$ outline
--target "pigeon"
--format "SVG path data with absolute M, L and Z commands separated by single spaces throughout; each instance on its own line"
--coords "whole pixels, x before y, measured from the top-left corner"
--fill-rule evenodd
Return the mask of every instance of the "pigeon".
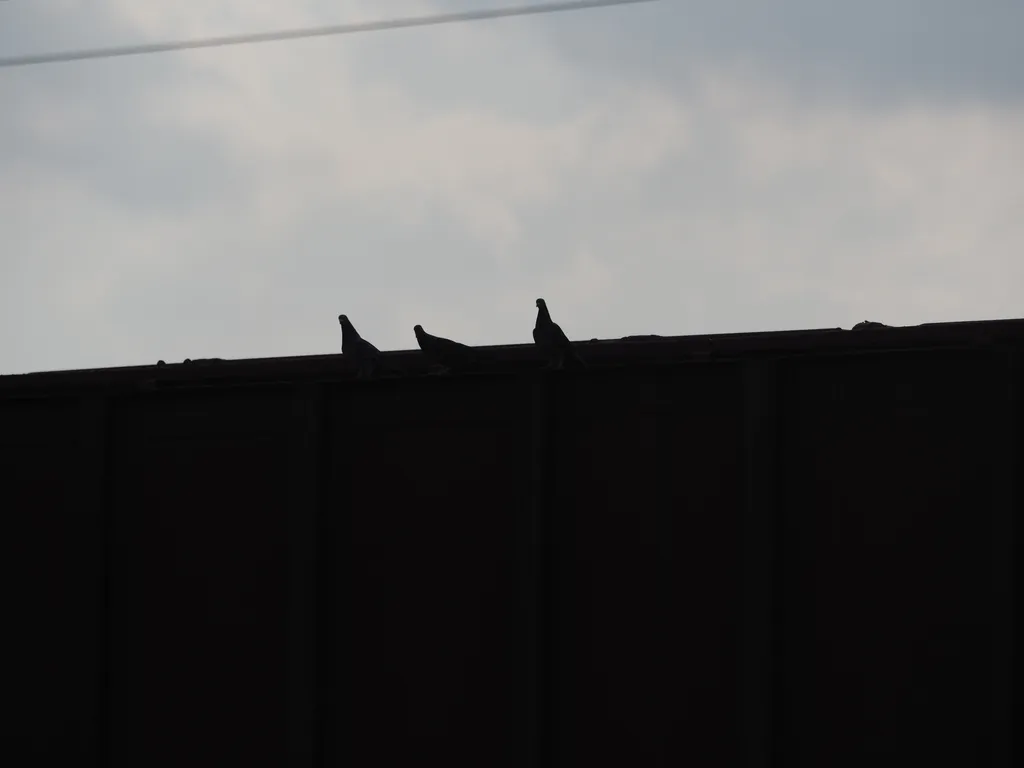
M 538 298 L 535 303 L 538 310 L 533 336 L 535 343 L 545 352 L 552 368 L 561 368 L 567 363 L 574 367 L 584 367 L 582 360 L 578 357 L 569 340 L 559 325 L 552 321 L 544 299 Z
M 467 369 L 473 365 L 476 357 L 471 347 L 445 338 L 434 336 L 425 332 L 421 325 L 415 325 L 414 330 L 419 347 L 426 357 L 440 372 L 451 370 L 455 371 Z
M 371 376 L 376 369 L 379 350 L 369 342 L 361 337 L 346 315 L 341 314 L 338 318 L 342 331 L 342 354 L 352 359 L 357 364 L 357 378 L 365 378 Z

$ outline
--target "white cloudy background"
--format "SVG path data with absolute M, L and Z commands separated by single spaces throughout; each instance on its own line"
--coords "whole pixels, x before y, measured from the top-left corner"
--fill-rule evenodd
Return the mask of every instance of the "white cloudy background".
M 381 348 L 413 348 L 412 324 L 473 344 L 529 342 L 536 296 L 544 296 L 570 337 L 585 339 L 647 333 L 667 335 L 842 326 L 868 319 L 897 324 L 1024 316 L 1024 3 L 1017 0 L 867 0 L 831 4 L 820 0 L 663 0 L 650 4 L 500 21 L 0 70 L 0 373 L 179 361 L 186 357 L 269 357 L 337 352 L 339 311 Z M 202 0 L 9 0 L 0 4 L 0 56 L 350 22 L 513 4 L 517 0 Z

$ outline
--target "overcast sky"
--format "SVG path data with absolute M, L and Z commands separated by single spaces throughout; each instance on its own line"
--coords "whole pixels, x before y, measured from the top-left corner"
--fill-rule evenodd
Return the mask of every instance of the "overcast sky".
M 0 70 L 0 373 L 171 362 L 200 357 L 247 358 L 331 353 L 340 350 L 339 312 L 348 313 L 362 334 L 383 349 L 415 348 L 412 325 L 472 344 L 529 343 L 539 295 L 574 339 L 842 327 L 867 319 L 898 324 L 1024 316 L 1024 3 L 1019 0 L 863 0 L 836 4 L 818 0 L 663 0 L 648 4 L 527 18 Z M 203 0 L 11 0 L 0 4 L 0 56 L 348 22 L 514 4 L 518 0 Z

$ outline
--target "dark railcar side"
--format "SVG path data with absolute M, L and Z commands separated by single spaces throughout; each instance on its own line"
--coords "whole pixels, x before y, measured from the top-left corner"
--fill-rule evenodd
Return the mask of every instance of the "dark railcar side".
M 739 541 L 744 496 L 742 367 L 727 363 L 610 371 L 554 378 L 549 404 L 552 439 L 552 490 L 548 503 L 551 569 L 550 630 L 553 644 L 551 721 L 555 763 L 601 766 L 675 764 L 692 761 L 707 766 L 735 766 L 741 737 L 738 685 L 741 583 Z
M 491 374 L 356 381 L 337 357 L 44 374 L 0 379 L 0 426 L 9 560 L 21 577 L 9 590 L 9 637 L 16 641 L 7 686 L 20 707 L 13 746 L 28 748 L 38 764 L 391 764 L 435 761 L 456 765 L 632 764 L 784 765 L 1011 764 L 1014 518 L 1021 507 L 1020 355 L 1024 321 L 585 344 L 590 371 L 542 373 L 530 347 L 499 349 Z M 420 374 L 416 354 L 393 353 L 388 359 Z
M 331 590 L 324 604 L 327 632 L 326 752 L 329 764 L 375 766 L 438 764 L 449 766 L 520 766 L 529 763 L 531 705 L 528 648 L 529 524 L 532 498 L 530 390 L 521 376 L 487 376 L 475 378 L 444 378 L 336 385 L 327 391 L 329 428 L 326 523 Z
M 280 766 L 287 753 L 287 623 L 290 399 L 287 387 L 242 390 L 197 390 L 122 397 L 111 408 L 111 471 L 114 478 L 110 514 L 110 764 L 116 766 L 241 765 Z
M 5 571 L 8 575 L 3 618 L 5 644 L 4 693 L 9 705 L 5 731 L 5 749 L 22 765 L 99 765 L 103 748 L 101 735 L 104 677 L 101 620 L 104 600 L 104 550 L 101 465 L 95 460 L 102 451 L 99 410 L 95 402 L 69 398 L 0 400 L 0 465 L 3 471 L 2 492 Z
M 1007 358 L 997 349 L 908 351 L 787 362 L 781 373 L 780 571 L 779 642 L 783 653 L 777 697 L 779 759 L 786 766 L 999 765 L 1006 758 L 1005 679 L 1008 672 L 1008 543 L 1003 525 L 1009 515 L 1007 449 L 1009 389 Z

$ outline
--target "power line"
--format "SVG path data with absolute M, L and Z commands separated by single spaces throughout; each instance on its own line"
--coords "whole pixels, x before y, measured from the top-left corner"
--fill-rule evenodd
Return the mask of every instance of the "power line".
M 460 12 L 359 23 L 263 33 L 216 37 L 203 39 L 40 54 L 0 58 L 0 68 L 16 67 L 50 63 L 55 63 L 195 49 L 338 35 L 474 21 L 580 10 L 656 1 L 652 0 L 573 0 L 573 1 L 475 11 Z

